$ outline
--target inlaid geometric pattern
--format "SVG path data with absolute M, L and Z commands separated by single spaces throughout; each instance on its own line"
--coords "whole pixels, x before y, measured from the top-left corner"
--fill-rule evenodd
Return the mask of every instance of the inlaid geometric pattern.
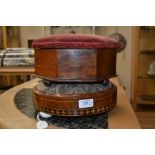
M 39 111 L 41 111 L 52 114 L 52 115 L 67 116 L 74 116 L 75 113 L 75 116 L 79 116 L 92 115 L 101 113 L 109 111 L 116 105 L 114 104 L 109 104 L 109 105 L 102 107 L 94 108 L 80 109 L 76 110 L 78 109 L 71 110 L 57 109 L 48 109 L 44 107 L 37 105 L 38 112 Z

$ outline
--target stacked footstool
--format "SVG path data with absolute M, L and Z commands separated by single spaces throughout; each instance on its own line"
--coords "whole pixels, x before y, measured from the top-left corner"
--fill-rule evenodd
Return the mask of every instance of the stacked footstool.
M 103 114 L 108 112 L 116 105 L 117 95 L 117 89 L 115 85 L 109 81 L 109 78 L 116 76 L 116 54 L 119 47 L 119 43 L 110 38 L 96 35 L 72 34 L 63 34 L 59 35 L 52 35 L 48 37 L 34 40 L 32 45 L 35 50 L 35 72 L 36 76 L 42 79 L 33 89 L 33 101 L 36 109 L 52 115 L 62 117 L 68 117 L 68 119 L 78 117 L 84 118 L 85 116 L 87 117 L 103 113 Z

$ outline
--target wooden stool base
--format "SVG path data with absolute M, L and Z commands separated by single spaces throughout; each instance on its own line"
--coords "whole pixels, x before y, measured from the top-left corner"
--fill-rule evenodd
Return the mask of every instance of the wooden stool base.
M 62 116 L 82 116 L 93 115 L 106 112 L 111 110 L 116 104 L 117 96 L 117 89 L 115 85 L 113 85 L 112 88 L 106 89 L 108 90 L 99 91 L 94 93 L 76 94 L 48 94 L 44 92 L 38 91 L 36 86 L 33 89 L 33 102 L 35 107 L 38 111 L 42 111 L 53 115 Z M 92 107 L 84 108 L 79 108 L 79 100 L 86 100 L 88 99 L 92 99 L 93 101 L 93 105 Z

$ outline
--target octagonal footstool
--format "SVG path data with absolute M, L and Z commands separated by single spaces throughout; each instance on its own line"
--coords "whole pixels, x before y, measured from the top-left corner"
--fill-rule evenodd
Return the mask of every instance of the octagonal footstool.
M 98 114 L 106 112 L 112 109 L 116 105 L 117 97 L 117 88 L 113 83 L 109 82 L 109 78 L 116 76 L 116 56 L 117 50 L 120 46 L 118 42 L 110 38 L 96 35 L 72 34 L 62 34 L 60 35 L 52 35 L 48 37 L 44 38 L 37 39 L 33 41 L 32 45 L 35 50 L 35 72 L 36 76 L 42 79 L 37 86 L 33 88 L 33 101 L 35 106 L 38 111 L 42 111 L 52 115 L 63 116 L 86 116 Z

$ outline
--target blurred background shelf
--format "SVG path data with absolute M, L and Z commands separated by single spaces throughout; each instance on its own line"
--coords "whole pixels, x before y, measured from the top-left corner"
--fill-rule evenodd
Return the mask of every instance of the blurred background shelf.
M 153 95 L 147 95 L 149 96 L 145 95 L 140 95 L 137 99 L 137 104 L 144 104 L 148 105 L 146 104 L 151 105 L 153 104 L 154 106 L 155 102 L 155 96 Z
M 142 54 L 146 54 L 150 55 L 155 54 L 155 50 L 143 50 L 139 52 Z
M 134 65 L 133 80 L 133 100 L 132 104 L 136 111 L 137 108 L 137 105 L 143 104 L 144 105 L 155 105 L 155 75 L 149 75 L 150 69 L 151 64 L 155 61 L 155 27 L 153 26 L 141 26 L 139 27 L 135 27 L 134 32 L 134 39 L 133 37 L 134 43 L 134 59 L 133 57 L 134 62 L 133 67 Z
M 0 48 L 7 48 L 20 47 L 20 43 L 19 32 L 19 27 L 17 26 L 0 26 Z
M 155 75 L 152 75 L 144 74 L 142 75 L 138 75 L 138 78 L 141 79 L 155 79 Z
M 32 79 L 36 76 L 34 76 L 34 72 L 35 72 L 33 67 L 2 67 L 4 68 L 0 68 L 0 90 L 6 90 L 12 87 L 16 86 Z

